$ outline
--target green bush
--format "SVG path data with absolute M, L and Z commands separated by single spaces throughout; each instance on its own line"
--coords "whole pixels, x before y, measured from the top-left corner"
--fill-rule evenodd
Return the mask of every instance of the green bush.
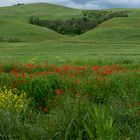
M 88 31 L 92 29 L 98 25 L 99 24 L 103 22 L 112 18 L 119 17 L 128 17 L 128 12 L 126 11 L 119 11 L 115 12 L 107 11 L 102 11 L 86 10 L 88 11 L 83 11 L 83 17 L 79 18 L 74 18 L 66 20 L 60 20 L 62 19 L 54 20 L 42 20 L 37 17 L 30 17 L 29 20 L 30 23 L 33 24 L 49 28 L 54 30 L 61 34 L 75 35 L 79 35 Z
M 112 12 L 112 11 L 96 10 L 85 10 L 87 11 L 83 11 L 83 15 L 87 17 L 97 19 L 101 18 L 106 15 Z

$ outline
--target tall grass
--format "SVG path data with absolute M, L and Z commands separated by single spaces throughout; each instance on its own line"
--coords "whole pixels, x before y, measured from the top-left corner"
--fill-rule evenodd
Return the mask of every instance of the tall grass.
M 0 76 L 1 82 L 1 87 L 6 86 L 7 88 L 1 88 L 0 94 L 2 98 L 0 109 L 0 139 L 31 139 L 38 140 L 42 139 L 67 140 L 85 140 L 89 139 L 94 140 L 107 140 L 130 139 L 138 140 L 140 136 L 139 127 L 140 129 L 140 122 L 139 101 L 140 103 L 139 88 L 140 76 L 139 71 L 131 68 L 116 66 L 93 66 L 92 69 L 88 66 L 81 67 L 75 66 L 63 66 L 59 67 L 54 65 L 48 66 L 40 65 L 33 65 L 28 68 L 26 67 L 30 65 L 13 65 L 7 66 L 1 65 L 1 72 Z M 26 96 L 22 96 L 22 91 L 26 92 Z M 21 103 L 26 104 L 18 107 Z M 8 94 L 12 95 L 9 99 Z M 14 90 L 15 87 L 19 90 Z

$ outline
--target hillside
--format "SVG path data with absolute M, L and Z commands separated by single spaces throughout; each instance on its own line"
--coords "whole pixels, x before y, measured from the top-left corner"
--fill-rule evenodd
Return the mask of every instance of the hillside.
M 9 38 L 14 36 L 16 39 L 16 37 L 20 38 L 24 41 L 42 40 L 46 40 L 63 38 L 63 36 L 49 29 L 40 27 L 39 26 L 29 25 L 28 20 L 30 16 L 34 16 L 39 17 L 45 19 L 51 19 L 68 18 L 80 16 L 82 12 L 82 10 L 78 10 L 65 7 L 51 4 L 38 3 L 40 4 L 32 4 L 17 6 L 15 6 L 0 8 L 0 23 L 1 27 L 0 30 L 1 34 L 0 37 Z M 102 24 L 95 29 L 94 29 L 83 35 L 76 37 L 76 39 L 81 40 L 93 41 L 93 40 L 97 42 L 103 41 L 104 43 L 110 41 L 108 42 L 113 41 L 113 42 L 119 39 L 119 42 L 124 42 L 129 38 L 131 38 L 131 42 L 139 42 L 140 32 L 140 11 L 138 8 L 137 10 L 133 9 L 129 9 L 130 13 L 128 18 L 118 18 L 112 19 Z
M 42 3 L 38 4 L 32 4 L 17 6 L 15 6 L 0 8 L 0 26 L 1 24 L 0 33 L 1 31 L 0 37 L 9 38 L 13 37 L 16 38 L 20 38 L 25 41 L 42 40 L 44 40 L 57 39 L 61 37 L 61 35 L 57 34 L 53 31 L 46 28 L 41 28 L 37 26 L 30 25 L 28 22 L 30 16 L 37 16 L 43 18 L 47 18 L 51 19 L 61 17 L 75 16 L 79 15 L 81 11 L 80 10 L 76 10 L 60 6 L 58 6 L 50 4 L 45 4 Z
M 107 21 L 101 24 L 95 28 L 81 35 L 72 37 L 70 36 L 58 34 L 58 33 L 52 30 L 34 25 L 29 24 L 29 17 L 34 16 L 39 17 L 43 19 L 68 19 L 74 17 L 80 17 L 83 10 L 79 10 L 65 7 L 51 4 L 38 3 L 40 4 L 30 4 L 18 6 L 4 7 L 0 9 L 0 55 L 2 59 L 9 59 L 17 60 L 22 61 L 29 60 L 35 57 L 39 62 L 41 58 L 42 61 L 46 60 L 51 61 L 53 57 L 53 61 L 60 60 L 60 61 L 71 60 L 81 58 L 84 60 L 102 59 L 104 60 L 107 58 L 110 62 L 110 58 L 116 61 L 116 56 L 121 57 L 121 60 L 130 59 L 135 56 L 139 57 L 140 47 L 140 9 L 110 9 L 115 11 L 118 10 L 129 10 L 129 17 L 114 18 Z M 17 39 L 22 42 L 13 41 Z
M 88 40 L 88 41 L 93 39 L 95 42 L 100 43 L 133 43 L 135 44 L 140 43 L 140 39 L 139 41 L 140 35 L 140 10 L 138 9 L 128 9 L 129 11 L 129 17 L 125 18 L 115 18 L 103 23 L 96 28 L 97 29 L 92 30 L 85 34 L 77 38 L 84 40 Z

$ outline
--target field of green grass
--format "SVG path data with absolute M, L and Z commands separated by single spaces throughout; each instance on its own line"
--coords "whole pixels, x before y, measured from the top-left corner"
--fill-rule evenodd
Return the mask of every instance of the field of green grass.
M 17 139 L 24 140 L 140 140 L 140 64 L 140 9 L 110 9 L 114 11 L 128 10 L 130 16 L 111 19 L 102 23 L 95 28 L 83 34 L 76 36 L 63 35 L 47 28 L 29 24 L 29 17 L 34 16 L 43 19 L 69 19 L 75 17 L 82 17 L 82 10 L 69 8 L 51 4 L 40 3 L 36 4 L 30 4 L 17 6 L 5 7 L 0 7 L 0 140 L 13 140 Z
M 72 37 L 65 35 L 61 35 L 49 29 L 29 24 L 28 20 L 30 16 L 35 16 L 40 17 L 46 19 L 53 19 L 77 17 L 82 15 L 82 10 L 78 10 L 59 6 L 48 4 L 28 4 L 30 5 L 17 6 L 0 8 L 0 38 L 3 38 L 8 41 L 0 41 L 0 56 L 1 60 L 8 60 L 27 62 L 33 59 L 38 62 L 45 61 L 54 61 L 55 59 L 59 61 L 72 61 L 70 60 L 78 61 L 79 59 L 93 61 L 98 59 L 101 61 L 113 61 L 119 63 L 120 59 L 122 63 L 128 61 L 133 61 L 138 63 L 140 60 L 139 56 L 140 46 L 140 25 L 139 27 L 140 19 L 140 9 L 127 9 L 129 12 L 129 17 L 121 18 L 115 18 L 105 22 L 99 25 L 99 26 L 92 30 L 79 36 Z M 24 41 L 15 43 L 13 42 L 8 42 L 9 39 L 18 39 Z

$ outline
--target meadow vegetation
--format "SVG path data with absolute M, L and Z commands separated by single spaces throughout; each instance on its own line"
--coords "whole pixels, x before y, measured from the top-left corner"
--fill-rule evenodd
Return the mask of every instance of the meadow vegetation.
M 30 64 L 3 65 L 1 67 L 1 72 L 0 79 L 1 83 L 0 98 L 1 102 L 0 107 L 0 121 L 1 139 L 74 139 L 101 139 L 105 140 L 124 139 L 126 138 L 131 139 L 139 139 L 139 135 L 140 121 L 139 117 L 140 113 L 139 108 L 140 108 L 139 84 L 140 80 L 139 79 L 140 75 L 136 68 L 134 69 L 117 65 L 101 66 L 93 66 L 89 65 L 81 66 L 72 66 L 68 65 L 64 66 L 60 66 L 45 64 L 40 65 Z

